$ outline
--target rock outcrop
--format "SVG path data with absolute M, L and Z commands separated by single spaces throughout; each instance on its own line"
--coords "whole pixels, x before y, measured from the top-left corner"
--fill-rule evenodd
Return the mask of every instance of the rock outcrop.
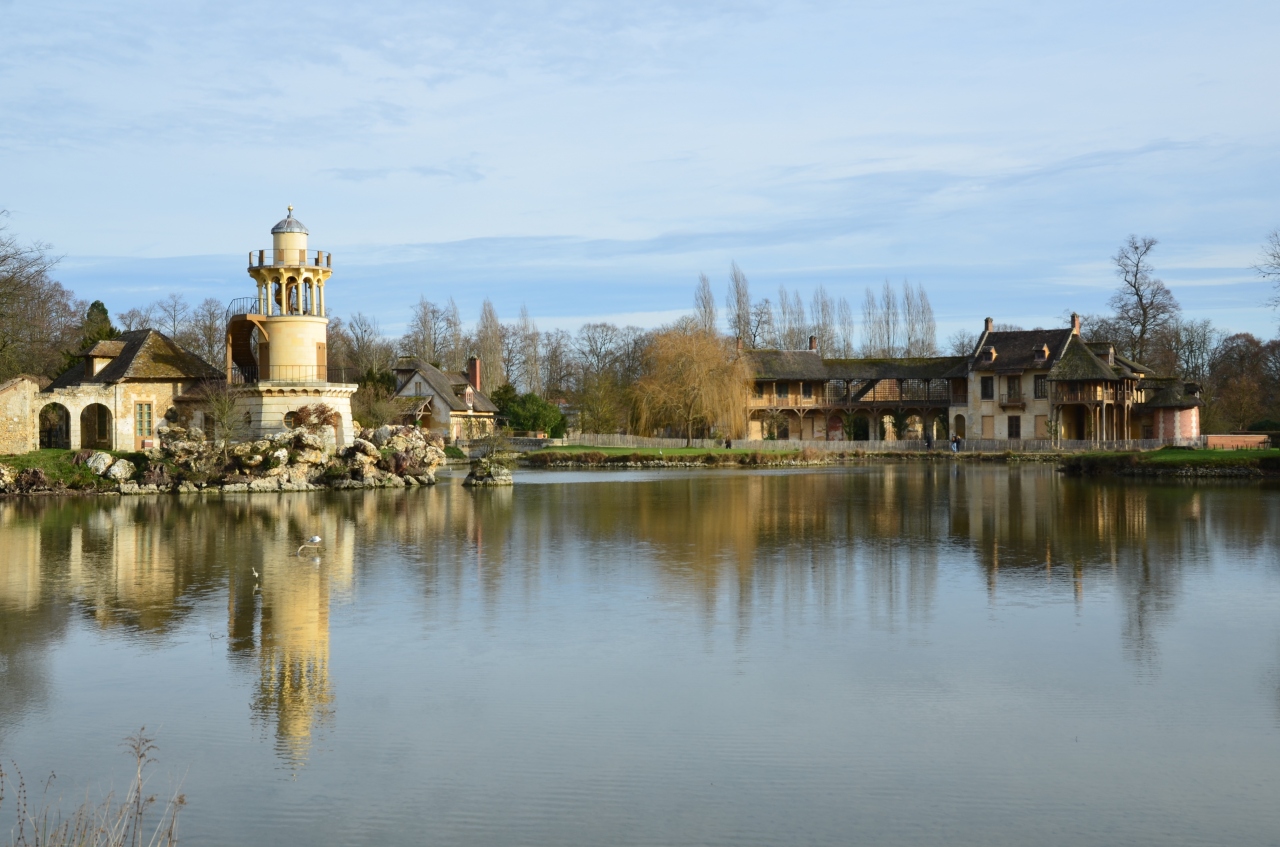
M 499 463 L 489 458 L 481 458 L 472 462 L 470 471 L 463 483 L 464 486 L 499 486 L 514 485 L 514 480 L 511 470 Z

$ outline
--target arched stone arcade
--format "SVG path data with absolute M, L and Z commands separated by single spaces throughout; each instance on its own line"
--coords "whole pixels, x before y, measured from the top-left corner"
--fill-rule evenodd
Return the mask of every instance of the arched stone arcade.
M 66 406 L 56 402 L 45 403 L 39 414 L 39 445 L 41 449 L 71 449 L 71 415 Z
M 109 450 L 115 448 L 114 418 L 109 407 L 101 403 L 89 403 L 80 413 L 80 432 L 79 447 L 87 449 Z

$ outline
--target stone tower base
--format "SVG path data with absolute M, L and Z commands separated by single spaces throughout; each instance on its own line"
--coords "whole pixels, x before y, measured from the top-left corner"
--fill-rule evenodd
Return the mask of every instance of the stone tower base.
M 336 410 L 341 419 L 335 433 L 337 447 L 349 446 L 353 439 L 351 398 L 358 387 L 353 384 L 272 381 L 236 386 L 237 408 L 242 409 L 248 423 L 246 438 L 264 438 L 288 429 L 285 416 L 303 406 L 323 403 Z

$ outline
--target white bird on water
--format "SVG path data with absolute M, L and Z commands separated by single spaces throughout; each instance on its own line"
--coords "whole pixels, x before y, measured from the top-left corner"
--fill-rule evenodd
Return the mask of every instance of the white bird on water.
M 300 545 L 295 555 L 300 555 L 302 550 L 308 547 L 319 547 L 322 541 L 321 537 L 318 535 L 314 535 L 301 545 Z

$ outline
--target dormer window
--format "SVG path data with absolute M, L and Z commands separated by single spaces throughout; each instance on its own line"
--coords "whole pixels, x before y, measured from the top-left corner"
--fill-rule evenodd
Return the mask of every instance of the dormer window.
M 1048 345 L 1043 345 L 1035 351 L 1035 362 L 1042 363 L 1048 360 L 1049 354 L 1049 350 Z
M 979 359 L 982 363 L 989 364 L 994 362 L 997 356 L 996 349 L 992 346 L 987 346 L 982 348 Z

